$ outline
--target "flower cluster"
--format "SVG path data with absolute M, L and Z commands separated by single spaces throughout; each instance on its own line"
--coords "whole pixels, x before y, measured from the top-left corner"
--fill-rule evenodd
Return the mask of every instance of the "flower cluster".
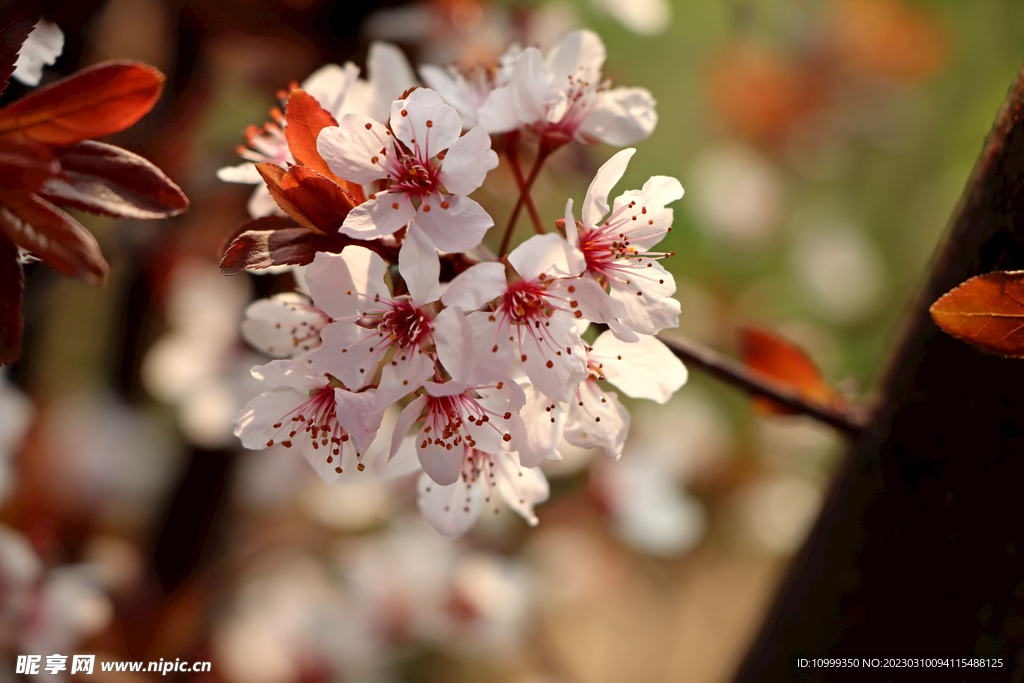
M 434 529 L 450 537 L 465 532 L 496 493 L 532 524 L 533 506 L 549 497 L 540 463 L 557 458 L 560 440 L 582 447 L 599 446 L 618 459 L 627 434 L 630 415 L 606 382 L 632 397 L 665 402 L 686 380 L 686 369 L 653 334 L 679 323 L 674 279 L 659 261 L 670 254 L 653 249 L 672 227 L 672 203 L 684 194 L 678 180 L 660 175 L 612 200 L 610 196 L 635 150 L 623 149 L 602 166 L 587 191 L 578 221 L 570 198 L 551 232 L 535 235 L 498 260 L 481 244 L 495 221 L 471 196 L 500 162 L 494 147 L 508 154 L 508 136 L 538 143 L 538 160 L 569 141 L 631 144 L 649 135 L 655 123 L 654 102 L 644 89 L 613 89 L 599 79 L 605 51 L 597 35 L 583 30 L 565 38 L 546 58 L 536 48 L 510 49 L 495 68 L 464 73 L 424 65 L 419 72 L 430 88 L 416 86 L 394 47 L 377 44 L 371 50 L 372 81 L 360 81 L 352 65 L 328 68 L 312 78 L 322 86 L 328 72 L 335 87 L 312 93 L 322 111 L 313 112 L 293 91 L 277 123 L 249 136 L 257 168 L 276 204 L 276 214 L 236 239 L 221 264 L 227 273 L 255 265 L 294 265 L 298 290 L 252 304 L 243 331 L 250 343 L 279 358 L 252 371 L 267 390 L 249 402 L 235 421 L 235 432 L 247 448 L 297 447 L 326 481 L 366 468 L 365 452 L 376 439 L 389 443 L 384 458 L 413 453 L 423 471 L 418 490 L 421 511 Z M 402 408 L 392 433 L 380 433 L 385 410 Z M 378 105 L 382 97 L 393 97 L 386 117 Z M 520 203 L 529 203 L 529 183 L 523 180 Z

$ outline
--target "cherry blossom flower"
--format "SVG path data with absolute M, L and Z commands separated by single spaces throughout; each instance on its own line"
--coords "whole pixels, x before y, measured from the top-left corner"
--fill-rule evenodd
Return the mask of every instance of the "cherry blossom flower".
M 454 380 L 441 383 L 429 382 L 424 385 L 425 393 L 418 396 L 405 407 L 398 419 L 392 440 L 390 458 L 396 455 L 406 434 L 414 423 L 422 420 L 423 424 L 415 440 L 417 455 L 424 472 L 434 481 L 443 486 L 453 484 L 459 478 L 463 460 L 463 447 L 468 446 L 490 453 L 500 453 L 507 445 L 511 450 L 522 437 L 523 427 L 519 412 L 526 400 L 522 389 L 513 381 L 499 381 L 490 385 L 481 384 L 471 385 Z
M 360 79 L 353 81 L 342 103 L 335 110 L 324 105 L 338 120 L 347 113 L 362 114 L 382 123 L 386 122 L 390 116 L 392 102 L 399 99 L 410 89 L 418 85 L 412 69 L 402 50 L 393 44 L 383 41 L 374 41 L 369 46 L 366 63 L 367 79 Z
M 360 247 L 348 247 L 340 254 L 318 253 L 307 271 L 307 281 L 316 302 L 333 321 L 322 330 L 323 345 L 311 354 L 310 359 L 318 369 L 332 374 L 353 390 L 366 386 L 374 379 L 378 365 L 391 353 L 393 358 L 384 367 L 377 390 L 377 398 L 381 412 L 390 403 L 419 388 L 435 372 L 435 355 L 427 349 L 433 345 L 432 324 L 434 314 L 423 306 L 440 295 L 436 272 L 418 278 L 429 259 L 416 259 L 409 244 L 415 245 L 415 238 L 410 238 L 400 254 L 400 261 L 410 294 L 392 297 L 383 279 L 388 267 L 377 254 Z M 404 259 L 412 253 L 412 264 Z
M 514 94 L 510 86 L 512 68 L 522 51 L 518 46 L 514 46 L 501 57 L 499 65 L 493 68 L 486 68 L 480 64 L 464 74 L 454 67 L 444 68 L 429 64 L 421 65 L 419 71 L 422 80 L 442 97 L 445 102 L 455 108 L 461 117 L 463 127 L 466 131 L 480 124 L 490 134 L 502 133 L 514 130 L 521 125 L 515 109 Z
M 597 382 L 604 378 L 632 398 L 646 398 L 664 404 L 685 382 L 688 376 L 685 367 L 666 346 L 654 337 L 640 336 L 636 342 L 624 342 L 609 331 L 601 334 L 587 353 L 589 376 L 579 387 L 569 408 L 565 426 L 565 438 L 571 444 L 583 447 L 601 446 L 614 459 L 621 457 L 630 424 L 629 411 L 619 402 L 616 393 L 604 391 Z
M 676 290 L 674 278 L 658 261 L 670 254 L 651 250 L 671 229 L 673 211 L 666 204 L 682 197 L 683 189 L 676 179 L 663 176 L 651 177 L 641 190 L 628 191 L 617 197 L 609 213 L 608 197 L 611 189 L 619 180 L 635 150 L 631 148 L 620 151 L 601 167 L 588 189 L 582 211 L 582 223 L 575 224 L 571 199 L 566 206 L 565 227 L 568 242 L 581 251 L 586 262 L 585 276 L 608 287 L 609 295 L 620 307 L 614 314 L 619 323 L 590 316 L 593 321 L 607 322 L 619 337 L 628 340 L 635 340 L 635 333 L 651 335 L 669 327 L 677 327 L 680 305 L 672 296 Z
M 481 185 L 487 172 L 497 166 L 497 156 L 490 148 L 490 139 L 483 127 L 476 127 L 460 138 L 462 127 L 458 113 L 431 90 L 416 89 L 407 98 L 392 103 L 390 129 L 366 116 L 346 114 L 337 127 L 324 128 L 318 139 L 318 150 L 333 172 L 345 180 L 362 184 L 385 179 L 387 186 L 348 214 L 341 228 L 344 234 L 361 239 L 372 239 L 391 234 L 408 225 L 410 237 L 447 252 L 464 252 L 477 246 L 494 221 L 481 206 L 466 196 Z
M 573 139 L 585 143 L 600 141 L 617 146 L 633 144 L 650 136 L 656 124 L 655 101 L 647 90 L 642 88 L 610 88 L 609 81 L 601 82 L 601 69 L 606 55 L 604 45 L 598 36 L 589 30 L 573 32 L 564 38 L 545 59 L 537 48 L 526 48 L 515 63 L 510 82 L 521 122 L 557 146 Z
M 269 390 L 250 400 L 235 420 L 235 433 L 246 448 L 258 450 L 269 447 L 278 442 L 287 448 L 297 445 L 309 462 L 325 481 L 333 481 L 348 467 L 363 468 L 363 455 L 375 436 L 381 419 L 372 409 L 374 399 L 373 392 L 354 393 L 337 386 L 329 377 L 314 373 L 302 364 L 289 360 L 277 360 L 252 370 L 252 374 Z
M 499 263 L 480 263 L 466 270 L 452 281 L 442 298 L 443 303 L 473 311 L 492 301 L 497 301 L 492 310 L 473 313 L 468 317 L 479 332 L 480 345 L 491 349 L 491 358 L 485 363 L 499 376 L 510 376 L 520 364 L 531 381 L 543 394 L 560 401 L 568 401 L 579 382 L 587 377 L 584 346 L 575 327 L 578 321 L 592 311 L 600 317 L 607 317 L 604 294 L 597 282 L 573 278 L 584 268 L 583 258 L 557 235 L 547 234 L 532 237 L 509 254 L 508 263 L 518 276 L 510 282 L 506 277 L 505 266 Z
M 321 345 L 320 332 L 331 320 L 330 316 L 313 304 L 309 297 L 299 292 L 283 292 L 252 303 L 245 311 L 246 318 L 241 326 L 243 336 L 252 346 L 273 357 L 300 359 Z
M 439 533 L 449 537 L 460 536 L 469 530 L 479 517 L 485 503 L 495 502 L 495 492 L 533 527 L 539 522 L 533 511 L 534 505 L 547 500 L 550 490 L 546 479 L 539 469 L 522 467 L 515 453 L 502 452 L 497 454 L 487 453 L 465 444 L 461 471 L 457 482 L 448 486 L 440 486 L 424 473 L 418 481 L 418 505 L 427 523 Z

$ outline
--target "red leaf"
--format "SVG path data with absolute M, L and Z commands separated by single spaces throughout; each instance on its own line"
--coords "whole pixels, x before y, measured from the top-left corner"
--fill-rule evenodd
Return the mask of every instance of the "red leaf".
M 317 151 L 317 138 L 322 128 L 338 126 L 333 116 L 323 108 L 315 98 L 302 90 L 296 88 L 289 96 L 286 107 L 286 121 L 285 132 L 289 148 L 297 164 L 312 168 L 328 178 L 340 182 Z
M 84 141 L 75 145 L 56 149 L 62 171 L 58 177 L 49 179 L 38 193 L 53 203 L 101 214 L 138 219 L 158 219 L 179 214 L 188 208 L 188 200 L 179 188 L 157 167 L 146 159 L 119 147 L 92 141 Z
M 19 130 L 35 141 L 57 145 L 67 145 L 121 131 L 131 126 L 152 108 L 161 93 L 164 76 L 154 68 L 134 62 L 104 62 L 38 89 L 0 111 L 0 134 Z
M 346 245 L 359 243 L 342 235 L 328 235 L 302 227 L 294 227 L 271 229 L 260 229 L 285 219 L 278 217 L 269 217 L 249 222 L 243 232 L 234 239 L 221 260 L 221 271 L 228 275 L 240 273 L 246 269 L 260 269 L 278 265 L 303 265 L 311 263 L 318 251 L 339 253 Z
M 1011 357 L 1024 357 L 1024 271 L 998 271 L 970 278 L 938 299 L 929 309 L 931 316 L 941 329 L 953 336 L 987 351 Z
M 4 2 L 0 8 L 0 94 L 4 91 L 9 83 L 9 78 L 14 71 L 18 55 L 24 42 L 38 20 L 40 16 L 39 3 L 27 1 Z
M 61 167 L 48 146 L 17 135 L 0 138 L 0 188 L 16 192 L 21 189 L 26 194 L 33 192 L 45 181 L 60 172 Z
M 310 218 L 296 205 L 290 200 L 283 189 L 281 184 L 286 171 L 275 164 L 267 162 L 254 164 L 263 178 L 271 195 L 281 210 L 296 222 L 305 227 L 315 231 L 320 231 Z
M 21 348 L 21 338 L 23 327 L 22 302 L 24 283 L 22 267 L 19 261 L 17 248 L 11 241 L 0 235 L 0 364 L 9 364 L 19 359 Z
M 0 211 L 0 232 L 17 245 L 30 252 L 52 267 L 67 275 L 96 283 L 106 280 L 109 268 L 95 239 L 84 227 L 73 218 L 37 195 L 28 196 L 0 193 L 0 201 L 5 205 Z
M 294 166 L 283 174 L 280 181 L 280 187 L 289 200 L 319 229 L 327 233 L 337 233 L 345 218 L 355 203 L 353 198 L 339 185 L 310 168 L 302 166 Z
M 740 329 L 740 353 L 742 361 L 755 372 L 768 378 L 786 390 L 809 402 L 830 406 L 835 402 L 835 392 L 823 379 L 818 369 L 804 351 L 792 343 L 769 332 L 754 328 Z M 768 400 L 758 398 L 755 403 L 759 410 L 775 414 L 792 414 L 790 411 Z

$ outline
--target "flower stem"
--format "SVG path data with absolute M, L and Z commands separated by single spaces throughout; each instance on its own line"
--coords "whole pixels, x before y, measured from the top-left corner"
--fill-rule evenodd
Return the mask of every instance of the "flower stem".
M 499 258 L 506 254 L 516 222 L 524 205 L 530 214 L 535 230 L 539 234 L 545 234 L 545 230 L 531 196 L 530 191 L 544 162 L 553 150 L 549 149 L 542 145 L 531 169 L 529 177 L 524 179 L 519 162 L 518 142 L 519 134 L 514 132 L 506 135 L 505 153 L 509 160 L 520 194 L 516 204 L 513 209 L 508 222 L 499 252 Z
M 689 340 L 659 338 L 673 353 L 690 367 L 698 369 L 713 377 L 753 395 L 765 398 L 794 413 L 803 414 L 832 427 L 852 439 L 857 437 L 864 430 L 864 424 L 850 415 L 819 403 L 805 400 L 795 393 L 754 374 L 747 368 Z

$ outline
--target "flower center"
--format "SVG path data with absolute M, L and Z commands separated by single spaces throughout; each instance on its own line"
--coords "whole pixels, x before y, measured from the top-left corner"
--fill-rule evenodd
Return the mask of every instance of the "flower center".
M 547 305 L 545 287 L 535 282 L 520 281 L 509 286 L 501 303 L 502 311 L 508 315 L 515 324 L 528 323 L 543 318 L 549 317 L 550 313 Z
M 333 387 L 329 385 L 313 391 L 309 399 L 282 417 L 273 426 L 277 435 L 286 436 L 280 443 L 283 447 L 291 448 L 294 440 L 308 439 L 314 451 L 324 447 L 327 463 L 336 465 L 335 469 L 338 473 L 342 472 L 340 455 L 343 444 L 349 440 L 349 435 L 338 423 L 336 414 L 337 406 Z M 268 447 L 275 443 L 272 438 L 268 443 Z M 361 462 L 358 469 L 363 469 Z
M 421 346 L 429 342 L 431 330 L 430 320 L 424 312 L 407 301 L 398 300 L 393 302 L 390 308 L 383 314 L 381 322 L 378 328 L 382 336 L 387 336 L 391 343 L 402 350 L 411 346 Z
M 390 190 L 395 191 L 400 191 L 420 198 L 438 191 L 437 185 L 438 167 L 436 163 L 429 161 L 423 162 L 413 156 L 404 155 L 397 162 L 395 172 L 392 176 L 392 184 Z

